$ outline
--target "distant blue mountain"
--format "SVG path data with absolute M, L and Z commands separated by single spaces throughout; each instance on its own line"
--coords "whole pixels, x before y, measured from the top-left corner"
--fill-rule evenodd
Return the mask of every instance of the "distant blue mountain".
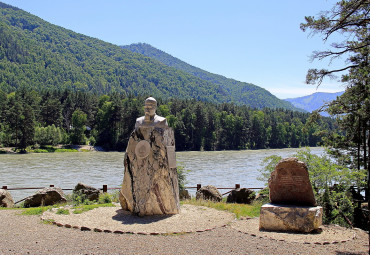
M 295 107 L 303 109 L 309 112 L 311 112 L 317 110 L 321 107 L 326 103 L 334 100 L 339 96 L 341 96 L 344 92 L 329 93 L 321 92 L 317 92 L 313 94 L 306 96 L 295 98 L 293 98 L 283 99 L 293 104 Z M 329 116 L 329 114 L 325 112 L 320 113 L 324 116 Z

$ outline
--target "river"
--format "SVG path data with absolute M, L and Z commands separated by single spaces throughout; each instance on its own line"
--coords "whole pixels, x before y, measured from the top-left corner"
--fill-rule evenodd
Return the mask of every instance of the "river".
M 101 189 L 104 183 L 109 187 L 119 187 L 123 179 L 123 162 L 124 152 L 92 152 L 70 153 L 64 153 L 0 154 L 0 188 L 5 185 L 9 188 L 32 187 L 44 187 L 52 184 L 58 187 L 69 189 L 74 187 L 79 181 Z M 193 187 L 198 184 L 207 185 L 214 185 L 217 187 L 233 187 L 238 183 L 242 187 L 255 188 L 264 186 L 263 182 L 257 180 L 263 159 L 268 156 L 275 155 L 286 157 L 292 156 L 299 149 L 274 149 L 270 150 L 215 151 L 211 152 L 176 152 L 177 161 L 190 171 L 186 172 L 187 182 L 186 186 Z M 12 197 L 16 201 L 33 194 L 36 190 L 11 190 Z M 324 152 L 324 148 L 311 148 L 311 153 L 320 155 Z M 195 190 L 190 188 L 190 193 L 194 194 Z

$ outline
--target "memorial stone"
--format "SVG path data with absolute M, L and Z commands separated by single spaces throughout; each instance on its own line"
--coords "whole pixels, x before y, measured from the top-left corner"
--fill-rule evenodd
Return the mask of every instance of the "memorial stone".
M 140 216 L 151 215 L 176 214 L 180 212 L 179 197 L 179 191 L 176 165 L 175 148 L 174 132 L 168 125 L 166 119 L 155 114 L 157 103 L 154 98 L 150 97 L 145 100 L 145 116 L 141 117 L 136 120 L 135 129 L 130 136 L 125 155 L 124 162 L 125 169 L 123 182 L 119 197 L 120 203 L 123 209 L 131 212 Z
M 307 166 L 296 158 L 288 158 L 280 161 L 276 166 L 269 179 L 270 199 L 271 203 L 263 205 L 261 208 L 259 230 L 280 231 L 288 231 L 308 233 L 318 229 L 322 223 L 322 216 L 323 210 L 321 206 L 316 206 L 316 202 L 310 181 Z
M 269 180 L 270 198 L 271 203 L 278 204 L 303 205 L 310 206 L 316 206 L 316 202 L 311 184 L 309 178 L 308 170 L 306 164 L 296 158 L 287 158 L 282 160 L 276 165 L 275 169 L 271 174 L 271 176 Z

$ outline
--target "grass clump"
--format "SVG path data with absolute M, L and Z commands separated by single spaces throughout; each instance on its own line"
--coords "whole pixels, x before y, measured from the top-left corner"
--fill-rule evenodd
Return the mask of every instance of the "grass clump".
M 68 209 L 60 208 L 59 208 L 56 213 L 56 214 L 63 215 L 69 215 L 70 213 Z
M 52 219 L 44 219 L 46 220 L 42 220 L 42 223 L 46 224 L 51 225 L 56 221 Z
M 53 152 L 78 152 L 78 150 L 74 149 L 57 149 Z
M 112 199 L 111 195 L 108 193 L 104 193 L 100 195 L 98 201 L 99 204 L 105 204 L 114 202 L 112 200 Z
M 47 153 L 50 151 L 43 149 L 34 149 L 33 152 L 36 153 Z
M 263 203 L 255 202 L 251 204 L 241 204 L 231 203 L 219 202 L 215 202 L 208 200 L 197 200 L 194 198 L 190 199 L 192 200 L 186 200 L 181 203 L 200 206 L 204 206 L 212 208 L 219 210 L 227 211 L 235 214 L 238 219 L 242 217 L 258 217 L 260 214 L 260 209 Z
M 108 203 L 104 204 L 98 204 L 84 205 L 80 205 L 73 207 L 74 211 L 72 212 L 75 214 L 80 214 L 84 212 L 86 212 L 92 210 L 96 208 L 103 207 L 114 207 L 116 206 L 111 203 Z
M 28 208 L 23 209 L 21 214 L 24 215 L 40 215 L 44 212 L 52 208 L 52 206 L 44 206 L 40 207 L 36 207 Z

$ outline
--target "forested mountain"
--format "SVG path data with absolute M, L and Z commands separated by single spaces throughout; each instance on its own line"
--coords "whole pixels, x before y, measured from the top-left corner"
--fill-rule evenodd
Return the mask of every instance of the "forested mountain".
M 150 95 L 162 98 L 176 98 L 193 99 L 217 103 L 232 102 L 259 108 L 266 107 L 293 109 L 293 106 L 275 99 L 273 103 L 255 89 L 250 89 L 246 87 L 235 85 L 239 92 L 233 90 L 229 87 L 199 78 L 180 70 L 168 66 L 148 57 L 125 50 L 120 47 L 94 38 L 88 37 L 49 23 L 37 17 L 19 9 L 0 2 L 0 89 L 6 92 L 11 92 L 23 86 L 37 90 L 50 89 L 67 89 L 89 91 L 100 94 L 106 94 L 110 92 L 118 92 L 133 95 Z
M 302 110 L 293 107 L 288 102 L 279 99 L 266 90 L 253 84 L 242 82 L 227 78 L 218 74 L 214 74 L 193 66 L 158 49 L 157 49 L 150 45 L 145 43 L 140 43 L 136 44 L 132 44 L 127 46 L 120 46 L 123 48 L 155 59 L 166 65 L 177 69 L 198 77 L 203 80 L 218 85 L 232 97 L 233 102 L 240 104 L 244 104 L 252 107 L 259 108 L 267 107 L 272 108 L 282 108 L 294 110 Z
M 166 65 L 156 60 L 105 42 L 73 32 L 46 22 L 35 16 L 16 8 L 0 3 L 0 146 L 14 146 L 23 150 L 47 145 L 66 144 L 94 144 L 103 146 L 109 150 L 124 150 L 137 117 L 142 116 L 144 99 L 149 95 L 156 97 L 159 104 L 157 113 L 167 118 L 169 125 L 175 130 L 176 150 L 216 150 L 278 148 L 288 147 L 315 146 L 321 141 L 320 131 L 336 128 L 333 120 L 324 117 L 319 124 L 310 123 L 308 114 L 285 109 L 290 107 L 278 104 L 268 104 L 274 99 L 266 94 L 260 94 L 256 86 L 249 87 L 244 84 L 235 81 L 235 85 L 223 83 L 221 75 L 217 82 L 204 80 L 188 73 Z
M 8 93 L 22 86 L 39 90 L 47 88 L 69 89 L 91 91 L 100 94 L 116 91 L 136 95 L 142 94 L 165 98 L 175 97 L 217 102 L 232 101 L 231 97 L 219 86 L 202 80 L 193 76 L 169 67 L 147 57 L 132 53 L 117 46 L 50 24 L 35 16 L 23 11 L 1 3 L 0 8 L 0 88 Z
M 292 98 L 284 99 L 287 101 L 293 104 L 295 107 L 303 109 L 309 112 L 311 112 L 317 110 L 323 106 L 326 103 L 330 102 L 334 100 L 339 96 L 343 94 L 343 92 L 331 93 L 319 92 L 317 92 L 310 95 L 296 98 Z M 328 113 L 324 112 L 320 113 L 324 116 L 328 116 Z

